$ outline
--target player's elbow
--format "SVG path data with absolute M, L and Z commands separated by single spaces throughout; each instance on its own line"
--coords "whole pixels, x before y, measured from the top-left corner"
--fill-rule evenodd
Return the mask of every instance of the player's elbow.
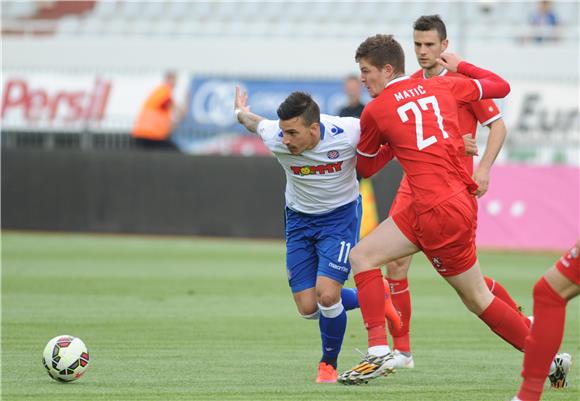
M 368 178 L 372 176 L 373 174 L 373 172 L 369 169 L 362 167 L 357 166 L 357 175 L 362 178 Z
M 375 172 L 373 168 L 373 166 L 372 159 L 358 154 L 357 157 L 357 161 L 356 168 L 358 176 L 362 178 L 368 178 L 372 176 Z
M 508 95 L 510 93 L 511 89 L 510 84 L 506 81 L 504 81 L 503 89 L 504 95 L 501 97 L 504 97 Z

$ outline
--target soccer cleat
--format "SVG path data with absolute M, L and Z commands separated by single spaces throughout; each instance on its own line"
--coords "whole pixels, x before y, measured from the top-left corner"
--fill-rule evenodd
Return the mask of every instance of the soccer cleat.
M 333 383 L 337 382 L 337 372 L 335 368 L 331 365 L 324 362 L 320 362 L 319 364 L 317 377 L 316 379 L 316 383 Z
M 566 353 L 556 354 L 556 356 L 554 359 L 555 368 L 553 372 L 548 375 L 549 379 L 551 383 L 551 387 L 557 389 L 561 389 L 567 387 L 568 383 L 567 380 L 567 376 L 571 367 L 572 363 L 572 359 L 570 355 Z
M 411 353 L 403 353 L 398 350 L 394 350 L 393 354 L 394 360 L 394 367 L 397 368 L 411 369 L 414 368 L 414 362 L 413 357 Z
M 350 370 L 343 372 L 338 378 L 338 382 L 347 385 L 353 385 L 366 384 L 370 380 L 380 376 L 386 376 L 395 372 L 393 353 L 389 353 L 383 356 L 365 355 L 362 361 Z

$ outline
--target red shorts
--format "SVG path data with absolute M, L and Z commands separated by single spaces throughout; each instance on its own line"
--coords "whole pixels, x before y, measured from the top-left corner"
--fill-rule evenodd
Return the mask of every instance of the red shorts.
M 557 263 L 556 262 L 556 267 L 560 273 L 573 282 L 577 285 L 580 285 L 580 268 L 579 263 L 580 257 L 579 255 L 580 251 L 577 247 L 573 247 L 568 253 L 561 257 Z
M 412 205 L 402 209 L 391 216 L 397 226 L 409 240 L 422 250 L 439 274 L 443 276 L 454 276 L 469 270 L 477 261 L 475 241 L 475 236 L 477 225 L 477 202 L 475 197 L 465 190 L 449 198 L 428 211 L 418 215 Z
M 406 208 L 412 204 L 412 193 L 410 188 L 408 182 L 406 175 L 404 175 L 390 209 L 388 214 L 389 218 L 401 210 Z

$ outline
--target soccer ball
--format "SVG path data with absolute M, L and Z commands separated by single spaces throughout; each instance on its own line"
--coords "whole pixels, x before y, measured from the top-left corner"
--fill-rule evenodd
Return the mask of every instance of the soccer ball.
M 85 372 L 89 364 L 89 354 L 86 346 L 81 339 L 68 335 L 60 335 L 50 340 L 46 346 L 43 353 L 43 364 L 51 378 L 60 382 L 69 382 L 79 379 Z

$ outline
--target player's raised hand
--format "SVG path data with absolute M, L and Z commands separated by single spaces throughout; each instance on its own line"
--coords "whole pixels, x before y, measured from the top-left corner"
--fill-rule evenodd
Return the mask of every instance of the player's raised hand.
M 471 134 L 465 134 L 464 136 L 463 134 L 463 139 L 466 152 L 467 156 L 474 156 L 478 155 L 478 150 L 477 143 L 475 139 Z
M 236 86 L 235 92 L 234 107 L 234 117 L 239 123 L 243 125 L 251 132 L 257 133 L 258 124 L 265 118 L 250 112 L 250 107 L 248 104 L 248 95 L 246 90 L 242 92 L 239 86 Z
M 239 86 L 236 86 L 235 97 L 234 106 L 234 110 L 239 110 L 243 112 L 250 112 L 250 105 L 249 107 L 247 103 L 248 101 L 248 95 L 246 90 L 242 92 Z
M 452 53 L 445 52 L 440 55 L 440 57 L 436 59 L 437 63 L 438 63 L 443 66 L 449 71 L 453 72 L 457 72 L 457 68 L 460 62 L 463 61 L 460 57 L 453 53 Z

